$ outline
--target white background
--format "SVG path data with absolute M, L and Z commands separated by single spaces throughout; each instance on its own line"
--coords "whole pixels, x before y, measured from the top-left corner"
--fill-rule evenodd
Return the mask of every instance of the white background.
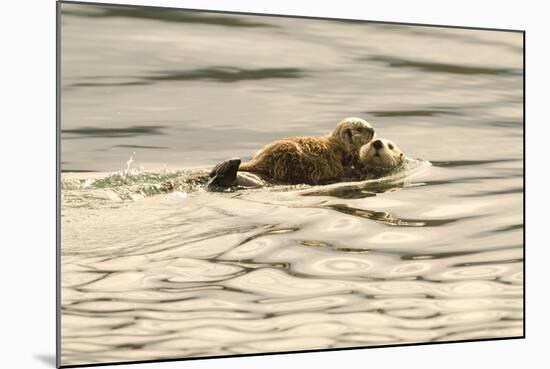
M 550 267 L 547 222 L 548 190 L 548 150 L 550 146 L 548 110 L 550 106 L 549 91 L 549 12 L 544 9 L 544 1 L 467 0 L 453 1 L 362 1 L 262 0 L 129 1 L 125 3 L 238 11 L 455 25 L 523 29 L 527 31 L 526 97 L 527 183 L 527 264 L 526 340 L 518 340 L 361 350 L 148 364 L 129 367 L 138 368 L 268 368 L 313 366 L 319 368 L 409 367 L 414 368 L 492 368 L 545 367 L 550 361 L 543 351 L 548 345 L 550 332 L 548 299 Z M 54 366 L 55 342 L 55 0 L 11 0 L 3 2 L 1 12 L 0 84 L 2 95 L 0 106 L 0 164 L 0 206 L 2 218 L 0 228 L 0 368 L 45 368 Z

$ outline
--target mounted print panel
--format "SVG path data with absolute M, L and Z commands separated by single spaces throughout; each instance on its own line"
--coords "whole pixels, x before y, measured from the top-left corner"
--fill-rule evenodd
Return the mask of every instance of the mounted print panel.
M 524 337 L 524 119 L 524 32 L 518 31 L 457 28 L 361 21 L 228 13 L 148 7 L 62 2 L 58 4 L 58 60 L 59 210 L 58 261 L 59 265 L 58 366 L 154 361 Z

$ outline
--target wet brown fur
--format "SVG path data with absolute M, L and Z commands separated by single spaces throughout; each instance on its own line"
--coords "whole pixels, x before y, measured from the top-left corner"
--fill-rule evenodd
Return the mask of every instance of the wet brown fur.
M 265 146 L 251 161 L 241 164 L 239 170 L 256 173 L 275 181 L 290 184 L 321 184 L 330 182 L 346 176 L 347 172 L 355 162 L 359 162 L 359 148 L 371 139 L 365 139 L 364 132 L 360 132 L 361 137 L 357 135 L 358 130 L 365 129 L 364 127 L 344 120 L 338 124 L 335 130 L 331 135 L 319 137 L 293 137 L 276 141 Z

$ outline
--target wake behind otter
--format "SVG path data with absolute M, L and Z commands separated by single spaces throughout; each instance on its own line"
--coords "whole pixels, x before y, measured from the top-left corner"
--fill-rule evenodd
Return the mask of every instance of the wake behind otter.
M 197 169 L 193 170 L 171 171 L 162 171 L 156 172 L 141 170 L 135 170 L 126 174 L 122 172 L 100 175 L 95 178 L 80 178 L 72 173 L 66 173 L 62 175 L 62 202 L 64 206 L 73 207 L 93 207 L 129 201 L 137 201 L 148 197 L 166 194 L 188 194 L 196 192 L 205 192 L 209 177 L 209 171 L 205 169 Z M 366 190 L 370 189 L 376 191 L 389 188 L 412 180 L 415 175 L 432 165 L 428 161 L 406 158 L 402 165 L 389 172 L 381 173 L 373 173 L 362 181 L 337 183 L 323 186 L 300 185 L 269 185 L 265 187 L 256 189 L 244 188 L 229 188 L 221 189 L 220 192 L 267 191 L 265 192 L 297 191 L 305 195 L 322 195 L 331 196 L 331 193 L 340 192 L 346 189 L 350 191 Z

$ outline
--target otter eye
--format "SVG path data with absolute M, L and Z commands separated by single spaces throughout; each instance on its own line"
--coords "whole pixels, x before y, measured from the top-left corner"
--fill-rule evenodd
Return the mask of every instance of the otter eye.
M 393 150 L 394 148 L 395 147 L 391 144 L 388 145 L 388 146 L 390 150 Z

